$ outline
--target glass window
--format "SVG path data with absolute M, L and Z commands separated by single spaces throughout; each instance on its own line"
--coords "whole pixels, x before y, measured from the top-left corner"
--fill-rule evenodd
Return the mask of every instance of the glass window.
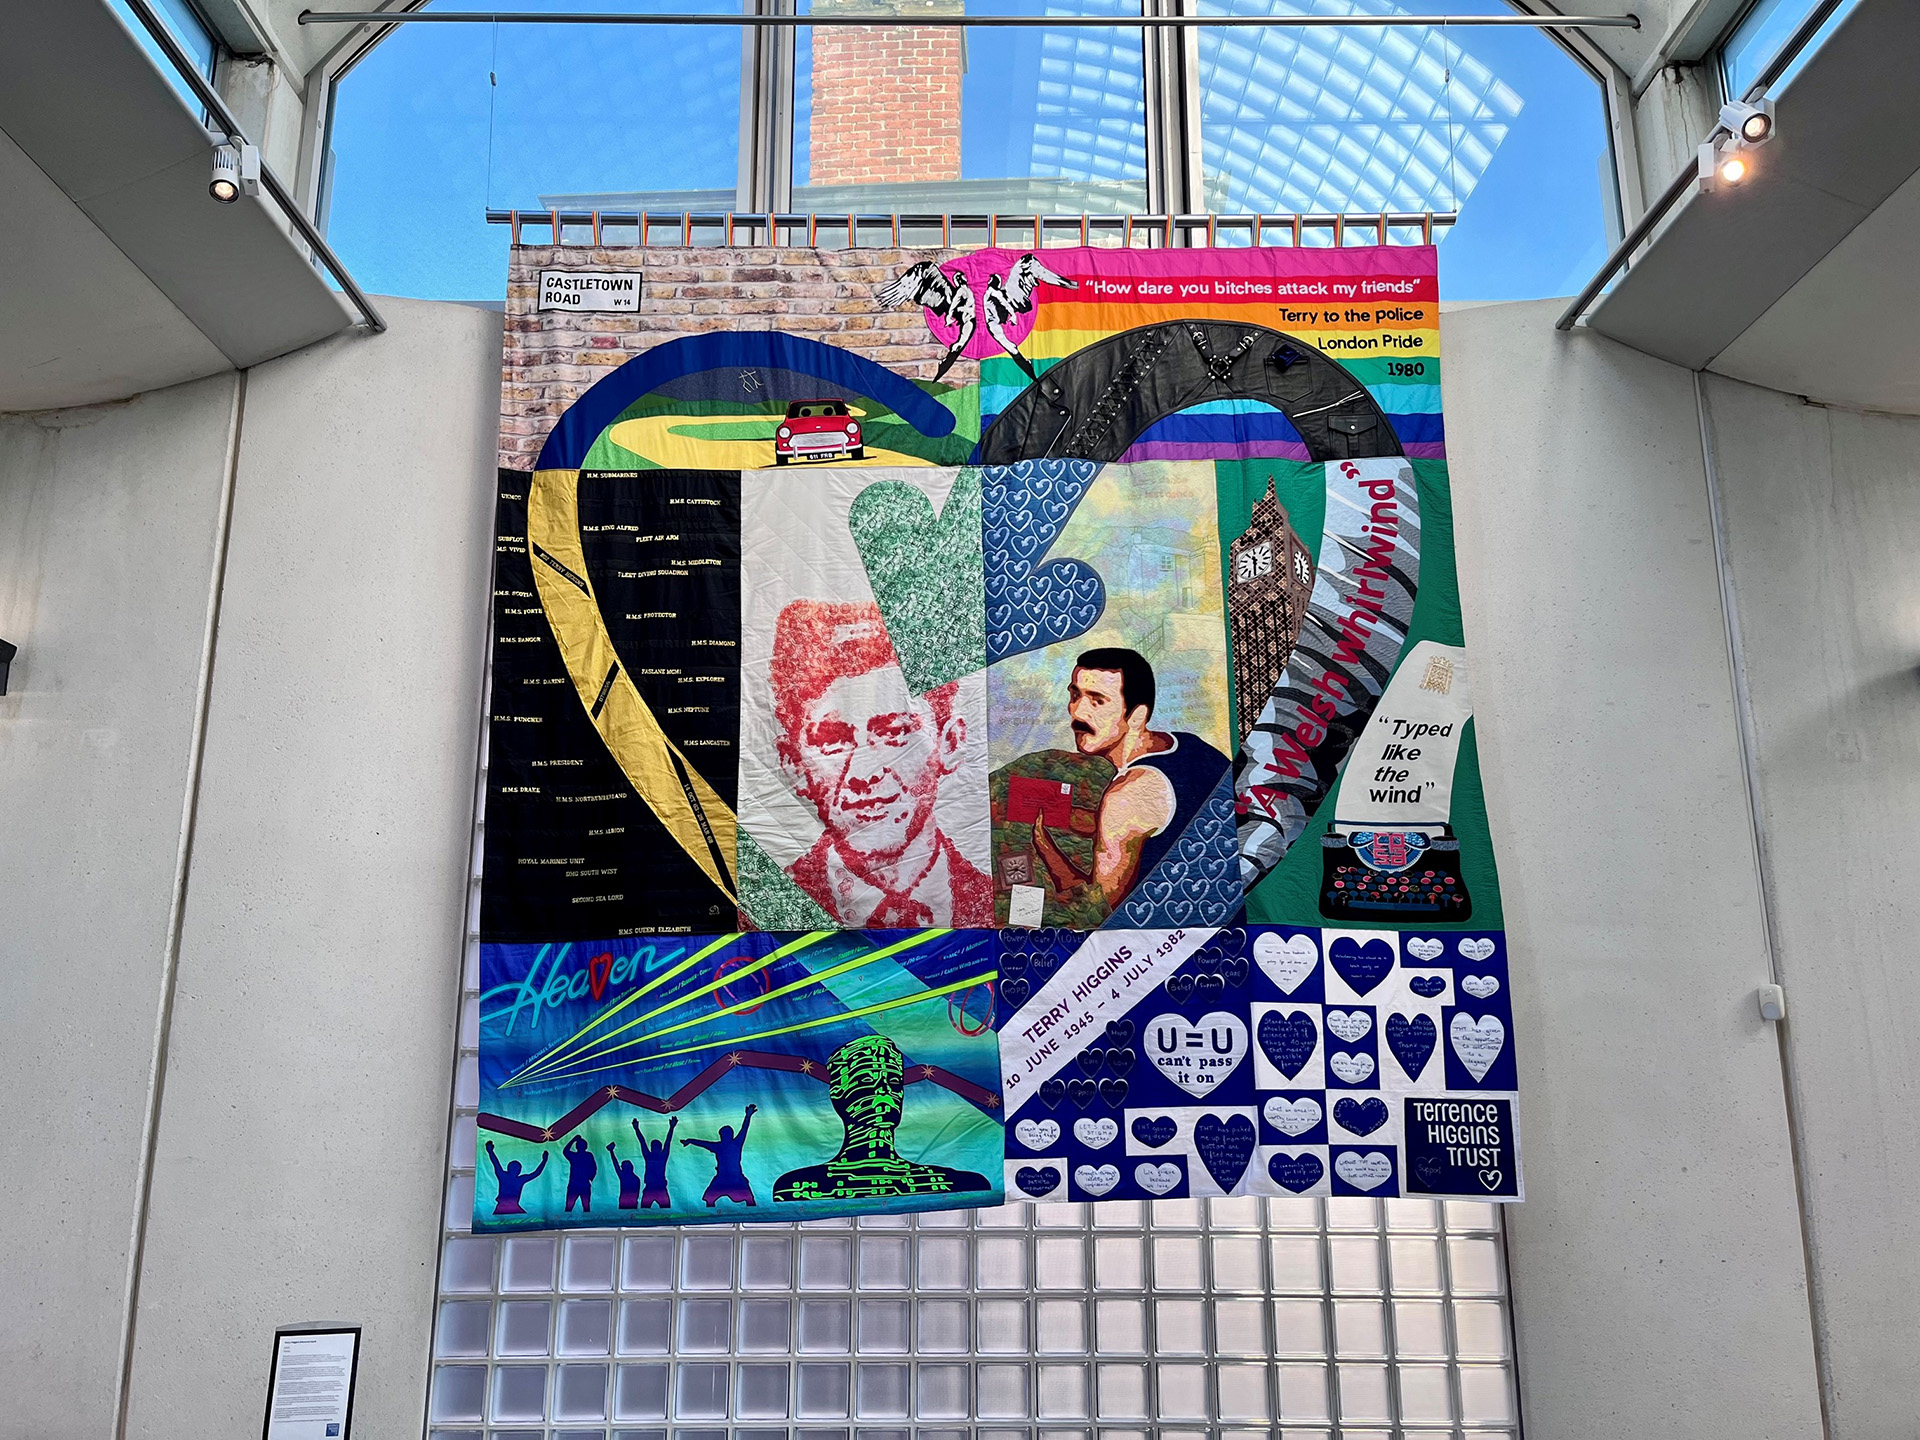
M 486 210 L 718 213 L 768 204 L 814 213 L 1117 214 L 1149 209 L 1148 84 L 1139 0 L 1050 0 L 1050 13 L 1102 21 L 1074 29 L 837 25 L 764 32 L 761 52 L 742 28 L 539 25 L 398 26 L 337 82 L 323 174 L 322 217 L 337 251 L 371 291 L 444 299 L 499 299 L 509 233 L 484 221 Z M 1619 224 L 1603 92 L 1595 76 L 1539 29 L 1418 26 L 1387 28 L 1205 28 L 1193 32 L 1192 102 L 1200 122 L 1198 207 L 1225 215 L 1458 211 L 1459 223 L 1437 233 L 1446 295 L 1472 301 L 1572 294 L 1600 263 Z M 798 0 L 800 15 L 912 17 L 1032 13 L 1031 0 Z M 774 113 L 789 117 L 790 190 L 762 174 L 748 194 L 740 138 Z M 1399 14 L 1391 0 L 1200 0 L 1202 14 Z M 1510 14 L 1505 0 L 1408 0 L 1430 13 Z M 1170 172 L 1179 172 L 1181 124 L 1157 126 Z M 685 0 L 685 8 L 735 14 L 739 0 Z M 791 109 L 773 104 L 784 91 L 774 72 L 791 63 Z M 742 82 L 756 76 L 761 90 L 743 117 Z M 1372 243 L 1371 227 L 1351 227 L 1346 243 Z M 1226 229 L 1220 243 L 1247 243 L 1246 231 Z M 485 0 L 443 0 L 477 11 Z M 613 9 L 628 0 L 580 0 Z
M 151 0 L 152 8 L 192 60 L 199 73 L 209 79 L 213 77 L 218 48 L 212 32 L 187 0 Z M 197 114 L 202 112 L 200 101 L 126 0 L 108 0 L 111 5 L 170 82 Z
M 733 209 L 737 184 L 743 40 L 737 27 L 399 25 L 337 83 L 330 129 L 323 221 L 333 248 L 368 291 L 437 299 L 499 298 L 503 292 L 509 233 L 485 222 L 486 209 L 634 209 L 635 192 L 650 192 L 653 209 Z M 735 14 L 728 0 L 674 0 L 676 10 Z M 630 10 L 624 0 L 567 0 L 564 9 Z
M 1531 28 L 1203 28 L 1198 49 L 1205 208 L 1220 213 L 1348 213 L 1460 211 L 1459 224 L 1439 233 L 1443 291 L 1449 299 L 1492 300 L 1571 294 L 1606 256 L 1613 173 L 1603 96 L 1596 79 L 1547 35 Z M 1201 14 L 1346 14 L 1428 9 L 1436 13 L 1511 13 L 1502 0 L 1455 0 L 1403 7 L 1369 0 L 1202 0 Z M 1350 243 L 1372 243 L 1373 230 L 1350 236 Z
M 838 26 L 796 31 L 792 169 L 794 209 L 813 212 L 1122 213 L 1145 209 L 1146 125 L 1142 31 L 1126 27 L 933 29 Z M 1035 14 L 1025 0 L 800 0 L 800 13 Z M 1120 17 L 1140 14 L 1138 0 L 1054 0 L 1046 14 Z
M 1743 98 L 1762 72 L 1789 41 L 1797 27 L 1813 12 L 1820 0 L 1758 0 L 1730 33 L 1722 52 L 1722 69 L 1725 91 L 1729 97 Z M 1773 85 L 1776 91 L 1789 80 L 1855 6 L 1859 0 L 1843 0 Z

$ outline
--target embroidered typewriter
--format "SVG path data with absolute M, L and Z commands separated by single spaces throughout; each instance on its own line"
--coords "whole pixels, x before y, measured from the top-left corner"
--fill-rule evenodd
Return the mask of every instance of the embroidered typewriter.
M 1471 917 L 1472 905 L 1460 864 L 1459 843 L 1447 825 L 1439 826 L 1437 836 L 1418 829 L 1343 829 L 1337 821 L 1322 837 L 1322 914 L 1331 919 L 1429 919 L 1464 922 Z
M 1423 640 L 1406 651 L 1366 727 L 1349 752 L 1332 821 L 1322 839 L 1321 913 L 1329 919 L 1469 921 L 1473 903 L 1462 868 L 1459 842 L 1450 825 L 1451 787 L 1460 741 L 1471 711 L 1465 652 L 1460 648 Z

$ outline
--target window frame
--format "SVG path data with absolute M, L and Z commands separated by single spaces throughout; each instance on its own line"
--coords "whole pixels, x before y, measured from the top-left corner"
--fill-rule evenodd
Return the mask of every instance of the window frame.
M 1191 28 L 1142 30 L 1146 148 L 1146 214 L 1204 214 L 1198 29 Z M 748 28 L 742 30 L 739 161 L 734 209 L 748 215 L 791 211 L 796 27 Z M 1609 141 L 1612 183 L 1604 202 L 1610 241 L 1645 209 L 1632 118 L 1631 78 L 1602 50 L 1580 32 L 1544 31 L 1597 85 Z M 330 167 L 326 165 L 341 80 L 397 26 L 368 24 L 341 41 L 309 76 L 309 94 L 316 79 L 324 102 L 309 108 L 302 138 L 300 181 L 302 202 L 317 220 L 329 198 Z M 1201 0 L 1140 0 L 1142 16 L 1198 16 Z M 749 14 L 796 14 L 794 0 L 749 0 Z M 1552 13 L 1543 0 L 1504 0 L 1512 9 L 1529 14 Z M 423 9 L 430 0 L 406 0 L 399 10 Z

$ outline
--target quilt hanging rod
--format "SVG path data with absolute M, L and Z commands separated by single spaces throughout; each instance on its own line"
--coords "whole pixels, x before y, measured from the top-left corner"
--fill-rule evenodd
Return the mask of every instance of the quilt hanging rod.
M 1589 16 L 1543 15 L 1251 15 L 1157 16 L 911 15 L 845 15 L 535 12 L 501 11 L 320 12 L 305 10 L 298 15 L 299 25 L 462 23 L 786 27 L 831 26 L 935 28 L 1023 27 L 1028 28 L 1344 28 L 1520 26 L 1551 29 L 1640 28 L 1640 18 L 1633 14 Z
M 1292 247 L 1301 246 L 1305 231 L 1329 233 L 1331 249 L 1347 245 L 1349 234 L 1371 234 L 1374 244 L 1388 245 L 1391 230 L 1418 230 L 1421 244 L 1431 244 L 1435 231 L 1456 224 L 1459 212 L 1384 212 L 1364 214 L 1080 214 L 713 212 L 667 212 L 540 209 L 486 211 L 487 223 L 511 226 L 513 244 L 521 244 L 523 226 L 548 230 L 553 246 L 618 244 L 607 232 L 633 231 L 632 245 L 693 247 L 696 231 L 713 233 L 711 244 L 758 244 L 753 232 L 771 230 L 770 245 L 798 245 L 797 231 L 808 248 L 843 238 L 848 248 L 900 246 L 903 231 L 938 231 L 942 248 L 976 242 L 955 232 L 973 232 L 989 248 L 1024 234 L 1035 248 L 1045 248 L 1049 235 L 1067 237 L 1054 243 L 1088 244 L 1096 231 L 1118 238 L 1121 247 L 1173 245 L 1178 234 L 1191 249 L 1215 246 L 1224 235 L 1244 237 L 1244 243 L 1261 247 L 1268 232 L 1284 233 Z M 585 239 L 570 242 L 563 237 L 568 227 L 590 232 Z M 664 230 L 671 238 L 663 242 L 652 240 L 653 233 Z

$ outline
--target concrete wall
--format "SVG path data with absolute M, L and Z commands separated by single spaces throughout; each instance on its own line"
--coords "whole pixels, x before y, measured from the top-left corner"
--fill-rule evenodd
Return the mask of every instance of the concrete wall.
M 1912 1117 L 1920 1092 L 1920 1042 L 1911 951 L 1920 923 L 1920 892 L 1911 865 L 1920 816 L 1920 420 L 1824 409 L 1778 393 L 1710 376 L 1703 382 L 1716 455 L 1754 725 L 1780 975 L 1790 997 L 1786 1037 L 1794 1078 L 1832 1427 L 1836 1438 L 1910 1436 L 1920 1410 L 1920 1141 Z
M 0 1089 L 9 1117 L 0 1139 L 0 1437 L 107 1436 L 112 1430 L 149 1093 L 236 380 L 219 376 L 105 407 L 0 419 L 0 636 L 22 645 L 0 708 Z
M 147 1246 L 127 1434 L 174 1437 L 188 1415 L 205 1434 L 245 1435 L 259 1424 L 268 1340 L 277 1323 L 345 1318 L 365 1325 L 355 1427 L 374 1437 L 417 1434 L 423 1412 L 464 919 L 488 599 L 500 317 L 479 309 L 391 301 L 393 330 L 380 340 L 340 339 L 250 374 Z
M 1476 723 L 1508 919 L 1523 1097 L 1522 1146 L 1529 1199 L 1508 1218 L 1523 1401 L 1529 1440 L 1585 1436 L 1808 1437 L 1821 1430 L 1797 1209 L 1776 1041 L 1751 998 L 1768 974 L 1691 375 L 1596 337 L 1554 332 L 1555 301 L 1465 309 L 1443 319 L 1445 393 L 1463 604 L 1475 665 Z
M 0 419 L 0 636 L 23 644 L 0 714 L 1 1093 L 13 1118 L 0 1139 L 0 1437 L 108 1437 L 115 1433 L 140 1189 L 199 700 L 209 697 L 141 1271 L 127 1434 L 246 1435 L 258 1430 L 271 1331 L 282 1322 L 349 1317 L 367 1326 L 355 1418 L 372 1435 L 418 1434 L 425 1392 L 483 663 L 500 347 L 500 317 L 477 309 L 394 302 L 386 337 L 342 339 L 236 377 L 210 379 L 94 409 Z M 203 676 L 224 485 L 234 475 L 231 536 L 211 676 Z

